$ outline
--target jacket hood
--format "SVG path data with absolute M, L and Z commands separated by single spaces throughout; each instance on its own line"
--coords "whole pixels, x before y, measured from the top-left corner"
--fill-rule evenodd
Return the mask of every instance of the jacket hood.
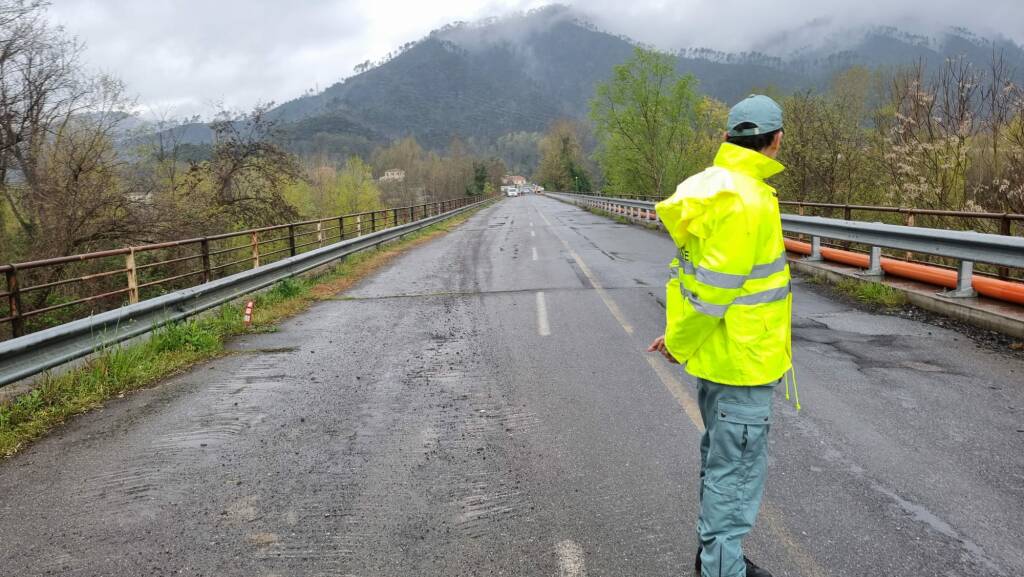
M 768 178 L 783 171 L 785 167 L 778 161 L 761 153 L 726 142 L 720 146 L 714 161 L 714 165 L 761 180 Z
M 785 167 L 774 159 L 760 153 L 726 142 L 721 145 L 714 161 L 714 166 L 687 179 L 678 186 L 674 194 L 656 205 L 656 212 L 677 246 L 683 246 L 690 235 L 706 238 L 710 234 L 716 220 L 727 213 L 743 208 L 733 173 L 747 176 L 760 181 L 782 171 Z

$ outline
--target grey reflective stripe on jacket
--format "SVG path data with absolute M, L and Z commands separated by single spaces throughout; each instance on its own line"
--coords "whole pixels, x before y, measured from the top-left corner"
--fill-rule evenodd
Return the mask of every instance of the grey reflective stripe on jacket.
M 718 288 L 729 289 L 741 288 L 747 280 L 766 278 L 785 269 L 787 260 L 785 251 L 778 258 L 771 262 L 754 266 L 749 274 L 744 275 L 738 274 L 717 272 L 703 267 L 696 267 L 681 253 L 679 258 L 684 274 L 695 276 L 697 281 L 703 284 Z
M 723 318 L 730 305 L 721 305 L 709 303 L 702 301 L 680 284 L 680 288 L 683 295 L 691 304 L 695 310 L 706 315 L 718 318 Z
M 791 291 L 790 283 L 787 282 L 785 286 L 779 287 L 745 295 L 735 298 L 730 304 L 716 304 L 703 301 L 680 284 L 680 289 L 684 297 L 689 300 L 694 309 L 703 314 L 722 319 L 730 306 L 738 304 L 743 305 L 765 304 L 785 299 Z

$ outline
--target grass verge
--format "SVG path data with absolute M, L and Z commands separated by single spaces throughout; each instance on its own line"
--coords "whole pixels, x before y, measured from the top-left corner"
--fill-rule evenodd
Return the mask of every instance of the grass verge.
M 348 256 L 330 269 L 310 276 L 285 279 L 267 290 L 254 296 L 255 309 L 251 327 L 243 325 L 243 303 L 230 303 L 220 307 L 210 314 L 165 326 L 153 332 L 148 339 L 128 346 L 115 346 L 103 351 L 78 368 L 55 375 L 44 374 L 31 391 L 0 403 L 0 455 L 8 457 L 73 416 L 100 407 L 105 401 L 154 384 L 172 375 L 182 372 L 196 364 L 225 354 L 224 345 L 228 338 L 250 332 L 273 332 L 276 322 L 306 309 L 316 301 L 326 299 L 346 289 L 401 254 L 451 230 L 469 218 L 474 210 L 408 235 L 405 239 Z
M 837 290 L 859 301 L 892 309 L 901 307 L 907 303 L 906 295 L 897 289 L 881 283 L 851 279 L 843 279 L 835 285 Z

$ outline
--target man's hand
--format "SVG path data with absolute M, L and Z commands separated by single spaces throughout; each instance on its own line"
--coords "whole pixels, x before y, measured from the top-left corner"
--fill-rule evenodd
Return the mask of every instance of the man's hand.
M 647 350 L 647 352 L 659 352 L 671 363 L 676 364 L 680 364 L 671 354 L 668 350 L 665 344 L 665 336 L 663 335 L 655 339 L 651 344 Z

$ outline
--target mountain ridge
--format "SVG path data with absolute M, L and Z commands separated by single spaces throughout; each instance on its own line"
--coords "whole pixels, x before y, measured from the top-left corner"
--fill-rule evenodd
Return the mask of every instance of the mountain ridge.
M 542 132 L 557 118 L 585 119 L 596 84 L 610 77 L 613 67 L 627 60 L 640 42 L 601 30 L 571 8 L 555 5 L 512 16 L 449 24 L 405 45 L 377 65 L 362 64 L 357 73 L 315 93 L 308 93 L 277 106 L 268 114 L 280 123 L 287 142 L 298 152 L 325 151 L 333 155 L 369 154 L 373 147 L 404 136 L 413 136 L 427 148 L 442 149 L 458 136 L 480 150 L 511 132 Z M 825 40 L 822 48 L 806 46 L 782 56 L 759 51 L 731 53 L 705 48 L 690 48 L 674 51 L 679 72 L 694 74 L 702 92 L 725 102 L 738 100 L 753 90 L 771 88 L 783 93 L 826 87 L 837 72 L 858 64 L 876 69 L 905 65 L 921 60 L 935 67 L 946 58 L 962 55 L 978 65 L 986 65 L 994 52 L 1001 50 L 1008 63 L 1020 73 L 1024 72 L 1024 48 L 1005 38 L 986 40 L 964 29 L 952 28 L 941 38 L 931 38 L 883 26 L 864 28 L 858 40 Z

